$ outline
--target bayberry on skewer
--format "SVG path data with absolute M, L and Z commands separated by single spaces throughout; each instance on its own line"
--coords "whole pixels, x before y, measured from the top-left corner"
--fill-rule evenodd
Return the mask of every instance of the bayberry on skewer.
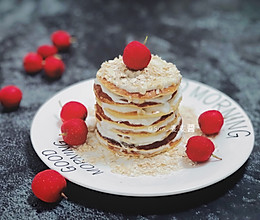
M 86 107 L 81 103 L 76 101 L 69 101 L 71 102 L 67 102 L 64 106 L 63 105 L 60 113 L 60 117 L 63 122 L 68 120 L 71 119 L 75 118 L 79 118 L 83 120 L 85 120 L 87 116 L 88 112 Z
M 49 169 L 40 172 L 35 176 L 32 182 L 31 186 L 32 190 L 36 197 L 43 201 L 48 203 L 52 203 L 56 202 L 62 197 L 68 198 L 64 195 L 64 193 L 63 192 L 67 185 L 66 179 L 59 173 L 58 172 L 54 170 Z
M 44 67 L 45 75 L 49 77 L 50 78 L 55 79 L 61 77 L 65 69 L 65 65 L 63 61 L 59 58 L 55 56 L 50 56 L 45 59 Z
M 208 160 L 212 156 L 220 160 L 222 159 L 213 154 L 215 147 L 214 143 L 208 138 L 203 136 L 194 136 L 190 138 L 189 139 L 186 146 L 186 153 L 189 159 L 195 162 L 204 162 Z
M 43 61 L 42 57 L 38 54 L 33 52 L 30 52 L 26 54 L 23 60 L 23 62 L 24 68 L 27 73 L 32 74 L 41 71 L 43 67 Z
M 56 47 L 52 45 L 42 45 L 38 47 L 37 52 L 40 56 L 41 55 L 43 59 L 45 59 L 50 56 L 57 54 L 58 51 Z
M 63 30 L 57 30 L 59 31 L 55 31 L 51 36 L 51 39 L 53 43 L 58 49 L 60 51 L 66 50 L 70 47 L 72 40 L 70 39 L 72 39 L 69 33 Z
M 14 85 L 10 85 L 3 87 L 0 91 L 0 102 L 2 103 L 3 107 L 10 110 L 18 108 L 22 99 L 22 94 L 23 96 L 21 89 Z
M 125 48 L 123 54 L 123 61 L 124 63 L 129 69 L 134 70 L 141 70 L 145 68 L 149 63 L 151 59 L 151 53 L 149 49 L 144 44 L 137 41 L 131 41 Z
M 73 118 L 75 119 L 71 119 L 64 122 L 63 123 L 61 127 L 61 134 L 65 143 L 66 143 L 69 145 L 75 146 L 83 144 L 86 142 L 88 132 L 88 128 L 84 120 L 77 118 Z
M 204 134 L 208 135 L 217 134 L 221 129 L 224 122 L 224 119 L 222 115 L 219 111 L 215 110 L 210 110 L 204 112 L 199 116 L 198 121 L 200 128 Z

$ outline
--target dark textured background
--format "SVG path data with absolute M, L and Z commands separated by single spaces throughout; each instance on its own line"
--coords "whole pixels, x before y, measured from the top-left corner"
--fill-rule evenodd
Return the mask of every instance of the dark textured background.
M 0 86 L 15 84 L 21 88 L 24 96 L 20 108 L 16 111 L 7 113 L 0 108 L 0 219 L 7 219 L 199 219 L 258 219 L 260 212 L 260 153 L 259 146 L 260 110 L 260 68 L 260 5 L 258 0 L 240 1 L 231 0 L 189 1 L 100 1 L 55 1 L 49 0 L 35 1 L 1 0 L 0 5 Z M 246 164 L 230 177 L 214 185 L 198 191 L 181 195 L 158 198 L 131 198 L 109 195 L 89 190 L 71 183 L 68 184 L 67 193 L 69 200 L 63 200 L 56 204 L 46 204 L 35 198 L 31 191 L 31 182 L 36 173 L 47 168 L 34 152 L 29 135 L 32 118 L 41 105 L 58 91 L 76 82 L 94 77 L 101 63 L 121 54 L 126 43 L 132 40 L 143 41 L 146 35 L 150 36 L 147 44 L 152 52 L 177 65 L 184 77 L 203 82 L 222 91 L 238 102 L 250 117 L 254 126 L 256 137 L 254 150 Z M 39 45 L 50 42 L 49 35 L 57 29 L 67 30 L 78 39 L 68 53 L 61 54 L 67 67 L 61 79 L 51 82 L 40 73 L 34 76 L 27 75 L 24 71 L 22 65 L 23 56 L 30 51 L 35 51 Z

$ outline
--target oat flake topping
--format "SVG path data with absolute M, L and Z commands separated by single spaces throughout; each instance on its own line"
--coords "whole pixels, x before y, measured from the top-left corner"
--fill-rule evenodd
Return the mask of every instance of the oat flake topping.
M 136 92 L 144 95 L 147 91 L 166 88 L 172 85 L 178 85 L 180 82 L 182 77 L 179 71 L 175 65 L 171 63 L 164 61 L 160 57 L 156 55 L 152 55 L 151 61 L 147 67 L 142 70 L 134 71 L 127 68 L 123 62 L 122 55 L 112 60 L 107 61 L 103 63 L 97 73 L 97 77 L 104 78 L 118 87 L 127 91 L 131 93 L 135 93 Z

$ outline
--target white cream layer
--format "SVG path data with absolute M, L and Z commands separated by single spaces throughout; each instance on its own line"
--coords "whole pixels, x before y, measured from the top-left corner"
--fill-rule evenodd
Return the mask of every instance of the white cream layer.
M 112 120 L 116 122 L 129 122 L 131 124 L 138 125 L 142 125 L 147 126 L 151 125 L 155 122 L 159 120 L 161 117 L 162 116 L 157 117 L 147 118 L 129 119 L 119 118 L 114 116 L 108 112 L 104 109 L 103 110 L 104 114 Z
M 160 128 L 165 126 L 172 121 L 173 121 L 178 113 L 177 111 L 175 116 L 175 114 L 173 114 L 171 115 L 162 122 L 164 123 L 160 123 L 160 126 L 155 125 L 143 126 L 138 126 L 132 127 L 134 126 L 128 126 L 126 125 L 105 120 L 100 121 L 100 126 L 105 127 L 108 129 L 127 130 L 135 132 L 155 132 L 160 129 Z
M 153 114 L 157 112 L 168 113 L 170 112 L 173 106 L 174 106 L 181 100 L 182 96 L 182 92 L 178 90 L 177 92 L 172 99 L 169 100 L 164 103 L 157 106 L 151 107 L 144 107 L 142 108 L 137 106 L 135 107 L 127 107 L 120 105 L 115 105 L 102 102 L 99 103 L 102 108 L 105 109 L 110 109 L 115 111 L 124 113 L 131 112 L 136 112 L 139 114 Z
M 171 146 L 170 145 L 168 142 L 168 144 L 160 146 L 160 147 L 148 150 L 140 150 L 136 148 L 131 148 L 123 146 L 117 148 L 121 151 L 126 150 L 128 152 L 137 152 L 139 154 L 144 155 L 148 155 L 153 154 L 157 152 L 162 152 Z M 183 129 L 183 125 L 182 125 L 179 131 L 176 136 L 171 142 L 174 142 L 180 140 L 182 137 Z M 99 134 L 96 134 L 97 137 L 100 142 L 101 143 L 106 146 L 107 144 L 107 143 L 104 139 L 99 136 Z
M 114 102 L 123 104 L 130 103 L 141 104 L 145 102 L 166 103 L 170 98 L 171 100 L 172 94 L 161 96 L 156 98 L 143 100 L 137 99 L 129 99 L 126 97 L 120 96 L 114 93 L 113 93 L 106 88 L 106 87 L 102 85 L 100 81 L 96 78 L 95 80 L 95 84 L 100 85 L 103 92 L 109 96 Z
M 106 137 L 116 141 L 123 145 L 123 143 L 132 144 L 136 145 L 137 146 L 151 144 L 157 141 L 161 141 L 165 139 L 179 124 L 181 120 L 181 117 L 179 116 L 175 124 L 170 127 L 170 129 L 163 132 L 158 132 L 160 133 L 156 134 L 153 132 L 149 133 L 152 135 L 142 136 L 142 137 L 134 135 L 127 134 L 123 135 L 122 134 L 120 135 L 115 132 L 116 131 L 111 130 L 106 127 L 102 126 L 101 125 L 98 121 L 97 125 L 97 129 L 103 137 Z

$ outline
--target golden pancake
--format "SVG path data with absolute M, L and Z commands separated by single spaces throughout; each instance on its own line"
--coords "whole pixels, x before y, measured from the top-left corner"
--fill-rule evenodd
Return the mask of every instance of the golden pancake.
M 154 143 L 148 145 L 140 146 L 135 146 L 127 147 L 123 145 L 123 146 L 117 142 L 115 141 L 102 136 L 98 131 L 96 131 L 96 135 L 99 140 L 101 144 L 107 147 L 111 150 L 115 152 L 121 153 L 129 155 L 138 156 L 142 155 L 143 156 L 153 156 L 159 154 L 168 150 L 178 145 L 181 140 L 181 136 L 180 138 L 175 138 L 181 126 L 181 122 L 175 131 L 172 132 L 168 137 L 161 141 L 158 141 Z
M 101 86 L 96 84 L 94 84 L 94 91 L 96 98 L 99 102 L 101 102 L 117 106 L 131 107 L 146 108 L 158 106 L 162 105 L 162 103 L 152 102 L 144 102 L 139 104 L 131 102 L 129 103 L 128 104 L 126 99 L 126 103 L 122 103 L 114 102 L 107 94 L 103 92 Z M 169 101 L 173 99 L 175 96 L 177 92 L 176 90 L 171 96 L 171 97 L 169 100 Z M 162 97 L 162 95 L 158 97 Z
M 180 99 L 174 106 L 171 106 L 171 110 L 170 111 L 165 113 L 166 112 L 159 112 L 157 111 L 153 113 L 146 113 L 142 108 L 140 112 L 135 111 L 133 112 L 125 112 L 127 113 L 120 112 L 107 108 L 103 108 L 103 111 L 106 112 L 111 115 L 115 117 L 117 117 L 123 119 L 138 119 L 142 118 L 142 119 L 146 118 L 150 118 L 161 117 L 161 116 L 169 114 L 171 112 L 173 112 L 178 109 L 179 105 L 181 101 Z
M 134 136 L 139 137 L 141 138 L 145 136 L 147 137 L 162 133 L 166 131 L 172 131 L 171 127 L 172 128 L 173 128 L 177 121 L 180 116 L 179 114 L 178 117 L 177 117 L 165 126 L 161 127 L 153 126 L 150 130 L 152 131 L 150 132 L 145 132 L 143 131 L 141 132 L 129 130 L 113 129 L 112 130 L 118 134 L 130 136 Z
M 154 129 L 156 126 L 156 128 L 160 128 L 164 125 L 171 120 L 174 120 L 176 117 L 176 115 L 172 113 L 163 116 L 158 120 L 151 125 L 141 125 L 131 124 L 128 122 L 116 122 L 104 115 L 103 110 L 99 107 L 98 106 L 98 111 L 96 111 L 96 118 L 99 123 L 104 122 L 105 122 L 106 125 L 110 127 L 118 127 L 123 130 L 124 129 L 126 130 L 133 129 L 138 132 L 138 131 L 147 130 L 149 131 Z
M 138 99 L 143 100 L 155 98 L 159 97 L 159 96 L 172 94 L 176 91 L 178 90 L 179 84 L 175 85 L 175 84 L 170 86 L 166 88 L 160 89 L 156 89 L 148 91 L 143 95 L 144 94 L 136 93 L 131 93 L 126 90 L 120 88 L 111 83 L 104 78 L 97 76 L 98 79 L 102 84 L 104 86 L 110 91 L 118 95 L 125 97 L 130 100 L 133 99 Z

